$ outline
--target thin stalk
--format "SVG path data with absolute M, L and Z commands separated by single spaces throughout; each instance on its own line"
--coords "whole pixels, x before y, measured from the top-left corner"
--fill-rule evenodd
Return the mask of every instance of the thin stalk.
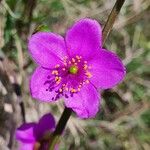
M 107 20 L 105 25 L 104 26 L 102 33 L 103 37 L 102 35 L 103 39 L 103 46 L 112 28 L 119 13 L 125 1 L 126 0 L 117 0 L 112 10 L 111 11 L 111 12 Z
M 70 108 L 65 107 L 65 108 L 58 123 L 56 128 L 52 136 L 52 138 L 51 136 L 49 143 L 50 141 L 49 145 L 50 143 L 49 150 L 54 150 L 56 144 L 58 143 L 59 139 L 63 132 L 68 120 L 69 120 L 70 117 L 72 112 L 72 109 Z

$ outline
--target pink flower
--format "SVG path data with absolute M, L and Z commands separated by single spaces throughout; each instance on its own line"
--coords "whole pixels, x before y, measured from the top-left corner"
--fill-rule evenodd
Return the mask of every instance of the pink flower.
M 16 138 L 19 142 L 20 140 L 20 146 L 19 150 L 36 150 L 36 146 L 41 146 L 40 149 L 41 150 L 47 150 L 48 143 L 45 139 L 45 142 L 43 139 L 47 137 L 45 136 L 52 133 L 50 132 L 53 132 L 55 128 L 55 121 L 52 115 L 50 113 L 45 115 L 38 121 L 40 122 L 36 123 L 25 123 L 19 127 L 16 131 Z M 40 142 L 43 141 L 43 143 Z
M 37 69 L 36 69 L 31 78 L 30 84 L 30 88 L 32 97 L 38 99 L 42 101 L 49 102 L 55 101 L 60 98 L 64 98 L 65 103 L 66 107 L 72 108 L 76 112 L 79 117 L 84 118 L 89 118 L 95 116 L 99 108 L 100 98 L 98 90 L 110 88 L 122 81 L 125 75 L 125 68 L 120 60 L 117 55 L 110 51 L 102 48 L 102 31 L 101 27 L 97 21 L 90 19 L 82 19 L 74 24 L 73 27 L 68 30 L 65 38 L 59 35 L 49 32 L 40 32 L 33 35 L 29 40 L 29 45 L 28 45 L 31 55 L 35 61 L 38 65 Z

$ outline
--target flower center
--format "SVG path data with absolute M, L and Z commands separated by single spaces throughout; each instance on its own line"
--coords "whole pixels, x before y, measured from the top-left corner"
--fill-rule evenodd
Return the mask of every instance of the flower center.
M 72 65 L 69 69 L 69 73 L 73 74 L 77 74 L 78 70 L 78 67 L 73 65 L 73 67 Z
M 77 56 L 70 58 L 66 56 L 63 59 L 63 63 L 61 64 L 57 64 L 51 72 L 51 75 L 53 76 L 47 76 L 47 79 L 44 84 L 46 85 L 48 84 L 46 91 L 50 91 L 50 92 L 54 91 L 55 93 L 53 97 L 52 96 L 52 100 L 56 100 L 62 96 L 63 96 L 66 98 L 72 97 L 74 94 L 80 92 L 81 88 L 86 84 L 89 84 L 90 82 L 90 78 L 92 77 L 91 70 L 92 67 L 90 66 L 89 65 L 87 61 L 82 58 L 82 56 L 75 55 Z

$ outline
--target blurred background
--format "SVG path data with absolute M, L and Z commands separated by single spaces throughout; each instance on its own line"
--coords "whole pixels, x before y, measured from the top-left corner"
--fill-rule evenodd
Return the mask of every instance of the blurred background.
M 60 143 L 60 150 L 145 150 L 150 150 L 150 24 L 150 0 L 126 0 L 122 8 L 118 18 L 115 23 L 113 29 L 104 46 L 108 49 L 114 50 L 122 59 L 127 69 L 127 74 L 125 80 L 119 85 L 110 90 L 102 91 L 102 97 L 100 110 L 95 119 L 83 120 L 79 119 L 74 113 L 68 123 L 65 131 Z M 103 27 L 112 8 L 115 3 L 115 0 L 44 0 L 0 0 L 0 150 L 17 150 L 18 144 L 14 136 L 15 129 L 23 123 L 26 119 L 27 122 L 36 121 L 44 114 L 50 111 L 55 114 L 55 119 L 58 120 L 64 108 L 62 100 L 56 103 L 45 104 L 32 99 L 29 92 L 29 78 L 36 66 L 29 56 L 27 48 L 27 42 L 30 35 L 34 32 L 37 27 L 64 35 L 67 28 L 80 18 L 89 17 L 97 20 Z

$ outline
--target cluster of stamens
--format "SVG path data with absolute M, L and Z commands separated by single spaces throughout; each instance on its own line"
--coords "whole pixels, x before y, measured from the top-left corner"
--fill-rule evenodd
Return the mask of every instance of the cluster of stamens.
M 81 56 L 76 55 L 76 56 L 70 59 L 68 57 L 64 57 L 63 62 L 63 64 L 59 65 L 58 63 L 52 71 L 51 74 L 53 75 L 53 79 L 50 81 L 54 83 L 53 86 L 55 85 L 57 87 L 58 85 L 59 89 L 56 91 L 55 91 L 57 94 L 56 98 L 57 97 L 58 99 L 60 95 L 64 95 L 67 99 L 69 96 L 73 96 L 73 94 L 79 92 L 84 84 L 86 84 L 90 83 L 89 78 L 93 77 L 92 76 L 89 70 L 91 69 L 91 66 L 88 66 L 88 65 L 87 61 L 84 61 Z M 72 78 L 79 74 L 79 77 L 81 73 L 81 77 L 82 76 L 80 80 L 77 84 L 78 85 L 73 85 L 68 81 L 66 80 L 67 76 L 71 75 Z M 50 90 L 48 91 L 51 91 L 54 87 L 52 87 L 52 85 L 52 84 L 49 83 L 51 86 L 50 85 L 49 88 Z

